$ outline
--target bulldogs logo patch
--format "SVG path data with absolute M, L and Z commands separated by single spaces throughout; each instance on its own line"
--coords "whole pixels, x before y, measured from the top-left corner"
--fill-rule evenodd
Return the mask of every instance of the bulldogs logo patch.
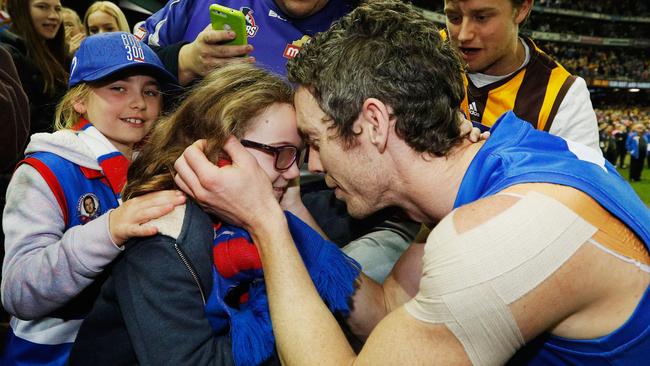
M 241 10 L 245 17 L 246 21 L 246 28 L 247 36 L 250 38 L 256 37 L 255 36 L 260 27 L 256 25 L 255 17 L 254 19 L 253 15 L 253 10 L 247 7 L 242 7 Z

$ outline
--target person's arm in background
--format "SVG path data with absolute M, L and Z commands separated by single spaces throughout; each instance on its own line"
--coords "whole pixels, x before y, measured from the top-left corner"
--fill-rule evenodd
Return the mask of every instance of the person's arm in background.
M 0 172 L 5 173 L 10 173 L 16 163 L 22 156 L 29 134 L 30 120 L 28 99 L 23 89 L 11 55 L 7 50 L 0 46 L 0 106 L 3 116 L 2 130 L 0 134 Z
M 186 1 L 169 1 L 166 6 L 148 18 L 145 22 L 136 32 L 136 36 L 141 38 L 154 49 L 167 69 L 178 77 L 179 83 L 184 86 L 190 84 L 193 80 L 203 77 L 216 68 L 231 62 L 254 62 L 254 57 L 238 57 L 253 51 L 252 45 L 238 46 L 227 46 L 221 44 L 235 38 L 234 33 L 226 31 L 214 31 L 208 23 L 191 43 L 184 39 L 190 25 L 192 9 L 196 6 L 205 5 L 207 13 L 209 2 L 189 0 Z
M 598 124 L 596 115 L 593 109 L 588 88 L 584 79 L 580 77 L 576 77 L 576 79 L 567 92 L 561 103 L 557 113 L 549 130 L 549 133 L 577 142 L 581 143 L 594 149 L 600 151 L 599 145 Z
M 137 29 L 134 35 L 146 43 L 150 46 L 165 47 L 182 41 L 191 20 L 188 15 L 197 2 L 196 0 L 190 0 L 178 1 L 170 0 L 164 7 L 152 15 Z

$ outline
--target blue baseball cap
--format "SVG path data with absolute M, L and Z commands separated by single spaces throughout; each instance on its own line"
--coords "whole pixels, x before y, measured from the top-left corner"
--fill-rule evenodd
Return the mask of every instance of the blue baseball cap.
M 176 77 L 167 70 L 153 50 L 130 33 L 124 32 L 109 32 L 90 36 L 84 39 L 75 54 L 71 64 L 69 83 L 70 88 L 84 82 L 92 82 L 99 81 L 121 71 L 132 69 L 141 69 L 151 74 L 163 85 L 177 85 Z

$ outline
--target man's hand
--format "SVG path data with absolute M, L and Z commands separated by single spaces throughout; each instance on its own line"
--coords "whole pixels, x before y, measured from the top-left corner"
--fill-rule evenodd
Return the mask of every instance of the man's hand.
M 198 140 L 184 151 L 183 155 L 176 160 L 174 167 L 177 173 L 174 179 L 179 188 L 191 196 L 206 210 L 229 222 L 249 230 L 258 224 L 263 223 L 274 210 L 282 216 L 282 211 L 273 193 L 272 186 L 267 175 L 258 164 L 256 159 L 242 146 L 236 138 L 231 136 L 223 147 L 224 152 L 231 158 L 232 164 L 219 168 L 207 159 L 204 153 L 206 140 Z
M 193 42 L 186 45 L 181 48 L 179 53 L 178 74 L 179 81 L 181 85 L 188 85 L 192 80 L 206 76 L 209 72 L 219 67 L 229 63 L 238 62 L 244 62 L 255 63 L 254 57 L 246 57 L 245 55 L 253 51 L 253 45 L 224 45 L 222 44 L 235 38 L 235 33 L 231 31 L 219 30 L 213 30 L 210 24 L 201 31 Z

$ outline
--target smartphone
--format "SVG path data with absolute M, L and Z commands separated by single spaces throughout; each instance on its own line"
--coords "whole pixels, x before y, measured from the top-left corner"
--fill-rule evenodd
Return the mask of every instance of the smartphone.
M 233 9 L 217 4 L 213 4 L 209 6 L 210 12 L 211 25 L 214 30 L 229 30 L 234 32 L 236 36 L 233 40 L 223 43 L 229 45 L 247 45 L 246 20 L 244 15 L 241 11 Z

